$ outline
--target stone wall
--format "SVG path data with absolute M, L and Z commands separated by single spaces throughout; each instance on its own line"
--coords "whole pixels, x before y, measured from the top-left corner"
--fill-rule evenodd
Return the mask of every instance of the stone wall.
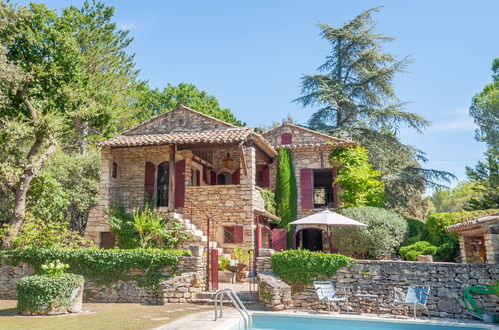
M 428 285 L 431 289 L 428 304 L 430 316 L 457 318 L 469 318 L 462 299 L 465 288 L 476 285 L 487 285 L 499 280 L 499 265 L 493 264 L 424 263 L 420 262 L 394 261 L 369 261 L 361 260 L 349 269 L 339 270 L 332 280 L 340 290 L 345 287 L 350 297 L 350 308 L 357 308 L 357 301 L 352 299 L 355 293 L 377 294 L 380 298 L 381 313 L 403 314 L 403 308 L 394 308 L 393 303 L 394 296 L 393 288 L 399 288 L 405 292 L 409 285 Z M 292 298 L 295 308 L 311 309 L 326 308 L 326 306 L 319 303 L 315 292 L 312 287 L 294 287 Z M 484 310 L 494 314 L 499 314 L 499 297 L 494 295 L 477 295 L 476 300 L 480 307 Z M 375 300 L 367 299 L 361 301 L 361 310 L 365 313 L 374 313 L 376 309 Z M 257 267 L 270 263 L 262 257 L 257 262 Z M 339 306 L 344 309 L 343 303 Z
M 194 298 L 195 293 L 200 291 L 204 288 L 205 270 L 205 259 L 202 257 L 181 257 L 177 266 L 181 274 L 164 281 L 159 284 L 159 292 L 155 293 L 149 288 L 141 287 L 134 281 L 118 281 L 110 285 L 103 285 L 97 284 L 89 280 L 85 280 L 83 300 L 87 302 L 118 303 L 140 303 L 157 304 L 186 302 Z M 25 276 L 34 274 L 33 267 L 25 263 L 21 263 L 15 266 L 0 264 L 0 299 L 17 299 L 16 287 L 21 278 Z M 166 276 L 169 273 L 170 269 L 164 269 L 161 273 Z M 139 270 L 131 270 L 131 273 L 136 275 Z
M 271 274 L 264 274 L 260 273 L 257 277 L 258 283 L 258 289 L 259 299 L 265 307 L 274 311 L 279 311 L 293 308 L 293 303 L 292 296 L 291 287 L 277 277 Z

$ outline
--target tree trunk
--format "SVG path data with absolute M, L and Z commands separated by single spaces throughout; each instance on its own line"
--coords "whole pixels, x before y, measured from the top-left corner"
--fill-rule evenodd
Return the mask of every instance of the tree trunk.
M 3 240 L 1 248 L 4 249 L 11 249 L 13 244 L 13 240 L 18 234 L 25 219 L 27 192 L 33 179 L 47 158 L 55 151 L 56 145 L 55 137 L 49 136 L 49 147 L 43 152 L 41 152 L 45 140 L 42 134 L 38 134 L 27 156 L 27 164 L 16 188 L 14 198 L 14 211 L 9 223 L 9 228 Z M 38 156 L 38 159 L 34 159 Z
M 88 121 L 81 121 L 80 119 L 76 119 L 74 123 L 76 131 L 78 132 L 77 143 L 80 155 L 84 155 L 86 153 L 88 146 L 88 140 L 87 140 L 90 130 L 90 126 Z

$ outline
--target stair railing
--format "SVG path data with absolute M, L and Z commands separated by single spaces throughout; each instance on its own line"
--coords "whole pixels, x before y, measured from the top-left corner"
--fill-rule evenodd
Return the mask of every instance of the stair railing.
M 218 318 L 222 318 L 223 314 L 222 308 L 223 306 L 223 300 L 224 296 L 227 296 L 234 306 L 239 312 L 243 318 L 245 323 L 245 329 L 251 329 L 252 324 L 252 320 L 251 316 L 240 299 L 234 291 L 230 288 L 226 288 L 218 291 L 215 295 L 215 322 Z M 220 303 L 220 315 L 218 315 L 217 307 Z

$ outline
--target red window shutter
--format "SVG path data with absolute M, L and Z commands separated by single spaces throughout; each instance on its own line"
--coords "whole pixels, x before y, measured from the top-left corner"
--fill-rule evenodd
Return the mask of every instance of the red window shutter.
M 216 185 L 217 183 L 217 176 L 215 171 L 211 171 L 210 174 L 210 179 L 211 185 Z
M 292 134 L 290 133 L 283 133 L 281 136 L 281 144 L 291 144 L 292 142 Z
M 242 230 L 244 229 L 243 226 L 234 226 L 234 243 L 237 244 L 242 244 L 243 242 L 244 231 Z
M 272 249 L 276 251 L 277 252 L 281 251 L 286 250 L 286 230 L 284 229 L 272 229 L 271 231 Z
M 313 173 L 312 169 L 300 169 L 300 176 L 301 198 L 301 205 L 302 209 L 313 209 Z
M 264 167 L 262 173 L 263 171 L 263 188 L 269 188 L 270 186 L 270 176 L 269 169 L 268 167 Z
M 232 173 L 232 184 L 240 184 L 240 171 L 239 169 L 237 170 L 236 171 Z
M 156 167 L 153 163 L 149 162 L 145 162 L 145 172 L 144 187 L 144 191 L 148 198 L 152 198 L 154 194 L 154 188 Z
M 175 207 L 180 207 L 178 208 L 184 207 L 185 191 L 185 180 L 184 176 L 185 168 L 185 160 L 181 160 L 175 164 Z

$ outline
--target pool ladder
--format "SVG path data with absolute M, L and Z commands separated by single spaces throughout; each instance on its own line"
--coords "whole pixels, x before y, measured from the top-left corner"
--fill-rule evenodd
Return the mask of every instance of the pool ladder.
M 227 296 L 234 306 L 239 312 L 244 319 L 245 329 L 250 329 L 252 325 L 252 321 L 251 316 L 240 299 L 234 291 L 229 288 L 218 290 L 215 295 L 215 321 L 223 316 L 222 308 L 224 296 Z M 220 303 L 220 315 L 218 315 L 217 307 Z

